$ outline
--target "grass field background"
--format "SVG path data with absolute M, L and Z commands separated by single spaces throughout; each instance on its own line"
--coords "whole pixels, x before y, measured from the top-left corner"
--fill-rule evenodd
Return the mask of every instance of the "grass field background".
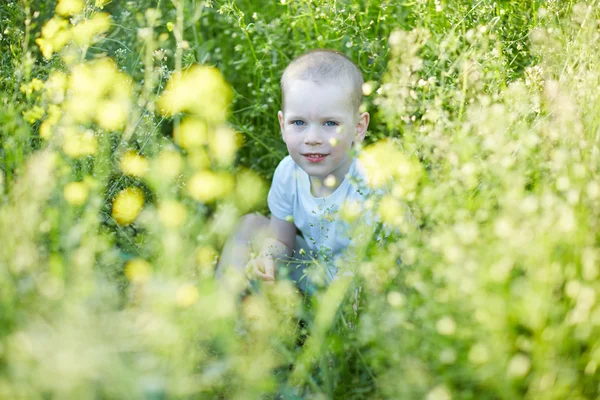
M 279 1 L 121 0 L 20 0 L 0 3 L 0 399 L 192 399 L 199 398 L 364 399 L 597 399 L 600 395 L 600 249 L 599 245 L 600 207 L 600 8 L 597 1 L 465 1 L 283 0 Z M 365 75 L 365 108 L 373 116 L 362 156 L 381 195 L 365 204 L 388 228 L 364 231 L 355 208 L 342 211 L 363 237 L 353 260 L 344 267 L 353 273 L 305 299 L 285 279 L 240 301 L 245 282 L 232 276 L 218 283 L 213 279 L 215 260 L 239 217 L 249 212 L 266 212 L 266 195 L 275 166 L 286 154 L 275 116 L 281 105 L 279 78 L 290 59 L 312 48 L 334 48 L 353 58 Z

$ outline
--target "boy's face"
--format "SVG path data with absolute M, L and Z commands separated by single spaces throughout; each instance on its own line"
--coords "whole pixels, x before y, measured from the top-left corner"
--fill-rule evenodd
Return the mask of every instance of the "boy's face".
M 352 161 L 351 151 L 353 144 L 363 141 L 369 122 L 369 113 L 359 114 L 352 105 L 350 87 L 337 82 L 329 82 L 319 83 L 309 80 L 292 79 L 287 84 L 285 90 L 285 110 L 278 113 L 278 117 L 284 141 L 292 158 L 308 175 L 321 181 L 331 175 L 335 178 L 334 188 L 339 185 L 348 171 Z

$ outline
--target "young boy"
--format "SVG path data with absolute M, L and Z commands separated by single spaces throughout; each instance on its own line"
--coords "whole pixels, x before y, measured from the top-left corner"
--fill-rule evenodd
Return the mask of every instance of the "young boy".
M 351 243 L 338 212 L 345 201 L 363 202 L 366 194 L 355 183 L 366 177 L 355 157 L 355 146 L 364 140 L 370 118 L 369 112 L 361 112 L 363 77 L 357 66 L 345 56 L 335 51 L 315 50 L 302 55 L 292 61 L 285 70 L 281 79 L 282 99 L 282 110 L 277 113 L 282 136 L 289 153 L 276 168 L 268 198 L 268 205 L 271 212 L 270 218 L 258 215 L 245 215 L 234 235 L 226 242 L 217 271 L 219 275 L 226 267 L 247 272 L 250 277 L 272 283 L 276 279 L 277 261 L 305 254 L 320 254 L 325 260 L 327 280 L 334 279 L 337 271 L 332 261 Z M 295 273 L 291 278 L 298 281 L 301 274 Z M 251 253 L 258 254 L 251 259 Z

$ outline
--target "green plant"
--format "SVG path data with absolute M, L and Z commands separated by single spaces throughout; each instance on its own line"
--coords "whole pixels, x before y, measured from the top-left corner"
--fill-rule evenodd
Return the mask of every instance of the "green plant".
M 598 134 L 600 123 L 597 2 L 487 1 L 354 1 L 290 0 L 274 2 L 173 0 L 22 2 L 0 4 L 0 237 L 0 398 L 261 398 L 592 399 L 598 397 L 599 334 L 598 202 Z M 360 155 L 380 192 L 363 206 L 380 221 L 376 226 L 362 226 L 356 209 L 343 210 L 356 229 L 357 246 L 342 266 L 347 275 L 309 297 L 301 297 L 288 280 L 241 297 L 245 284 L 236 276 L 214 281 L 215 257 L 241 214 L 265 210 L 266 183 L 285 151 L 275 116 L 280 104 L 279 77 L 294 56 L 314 47 L 337 48 L 355 60 L 365 74 L 366 108 L 373 114 L 369 141 Z

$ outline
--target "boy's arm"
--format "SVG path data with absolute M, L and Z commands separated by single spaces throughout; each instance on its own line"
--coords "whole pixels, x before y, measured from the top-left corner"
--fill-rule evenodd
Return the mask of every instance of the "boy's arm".
M 261 254 L 267 254 L 272 255 L 274 259 L 286 256 L 290 257 L 295 246 L 296 230 L 296 226 L 292 223 L 278 218 L 272 215 L 270 218 L 269 229 L 270 234 L 263 244 L 261 250 Z
M 293 250 L 295 245 L 296 232 L 296 228 L 293 223 L 271 216 L 269 227 L 269 236 L 265 238 L 262 244 L 260 254 L 254 259 L 250 260 L 248 267 L 254 275 L 267 282 L 272 282 L 275 278 L 276 260 L 282 258 L 291 256 Z

